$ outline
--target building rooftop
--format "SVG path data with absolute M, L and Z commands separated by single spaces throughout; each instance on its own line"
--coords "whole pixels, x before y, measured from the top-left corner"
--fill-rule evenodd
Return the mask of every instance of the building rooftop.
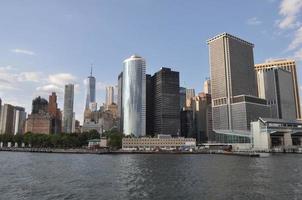
M 302 121 L 300 120 L 287 120 L 283 119 L 269 118 L 260 118 L 258 119 L 264 123 L 269 123 L 284 124 L 289 124 L 302 125 Z
M 131 55 L 129 58 L 128 58 L 123 61 L 126 62 L 130 60 L 144 60 L 142 57 L 136 54 Z
M 255 63 L 256 68 L 258 66 L 269 65 L 273 65 L 285 63 L 295 63 L 295 60 L 291 59 L 266 59 L 264 63 L 256 64 Z
M 251 46 L 254 47 L 254 44 L 253 44 L 242 39 L 238 37 L 232 35 L 228 33 L 224 32 L 224 33 L 219 34 L 207 40 L 207 44 L 208 44 L 216 40 L 224 37 L 228 37 L 234 39 L 243 43 Z

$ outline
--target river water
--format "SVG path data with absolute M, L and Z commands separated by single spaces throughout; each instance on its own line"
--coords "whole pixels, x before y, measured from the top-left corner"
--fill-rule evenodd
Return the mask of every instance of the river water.
M 211 155 L 93 155 L 67 154 L 26 153 L 6 152 L 0 152 L 0 199 L 7 200 L 28 199 L 33 200 L 56 199 L 111 199 L 115 200 L 150 199 L 158 200 L 177 199 L 253 199 L 257 200 L 266 199 L 302 199 L 302 155 L 294 154 L 276 154 L 266 158 L 255 158 L 235 156 Z

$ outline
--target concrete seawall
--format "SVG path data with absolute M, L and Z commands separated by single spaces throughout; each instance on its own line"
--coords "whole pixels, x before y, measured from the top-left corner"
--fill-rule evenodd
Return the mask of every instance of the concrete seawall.
M 127 151 L 119 150 L 97 149 L 67 149 L 45 148 L 14 148 L 2 147 L 4 148 L 0 148 L 0 151 L 19 152 L 43 153 L 52 153 L 73 154 L 117 154 L 115 155 L 122 154 L 172 154 L 176 155 L 185 154 L 189 155 L 200 154 L 208 154 L 227 155 L 239 156 L 256 157 L 260 157 L 260 154 L 252 152 L 235 152 L 215 151 L 211 150 L 195 151 L 189 152 L 191 151 Z

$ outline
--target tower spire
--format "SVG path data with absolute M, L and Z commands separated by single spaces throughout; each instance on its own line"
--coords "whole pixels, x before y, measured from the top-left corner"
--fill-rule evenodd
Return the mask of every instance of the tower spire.
M 91 64 L 91 67 L 90 76 L 92 76 L 93 66 L 92 62 Z

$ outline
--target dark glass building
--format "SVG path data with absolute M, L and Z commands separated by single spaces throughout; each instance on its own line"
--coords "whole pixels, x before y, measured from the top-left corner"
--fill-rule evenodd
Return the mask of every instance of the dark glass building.
M 147 75 L 146 79 L 147 91 L 147 126 L 147 133 L 151 135 L 165 134 L 174 136 L 178 136 L 180 133 L 180 114 L 179 110 L 180 104 L 179 99 L 179 72 L 173 71 L 169 68 L 162 68 L 160 71 L 156 72 L 153 76 Z
M 48 101 L 46 99 L 42 98 L 40 96 L 36 98 L 32 101 L 32 114 L 37 114 L 41 112 L 47 113 L 48 111 Z

